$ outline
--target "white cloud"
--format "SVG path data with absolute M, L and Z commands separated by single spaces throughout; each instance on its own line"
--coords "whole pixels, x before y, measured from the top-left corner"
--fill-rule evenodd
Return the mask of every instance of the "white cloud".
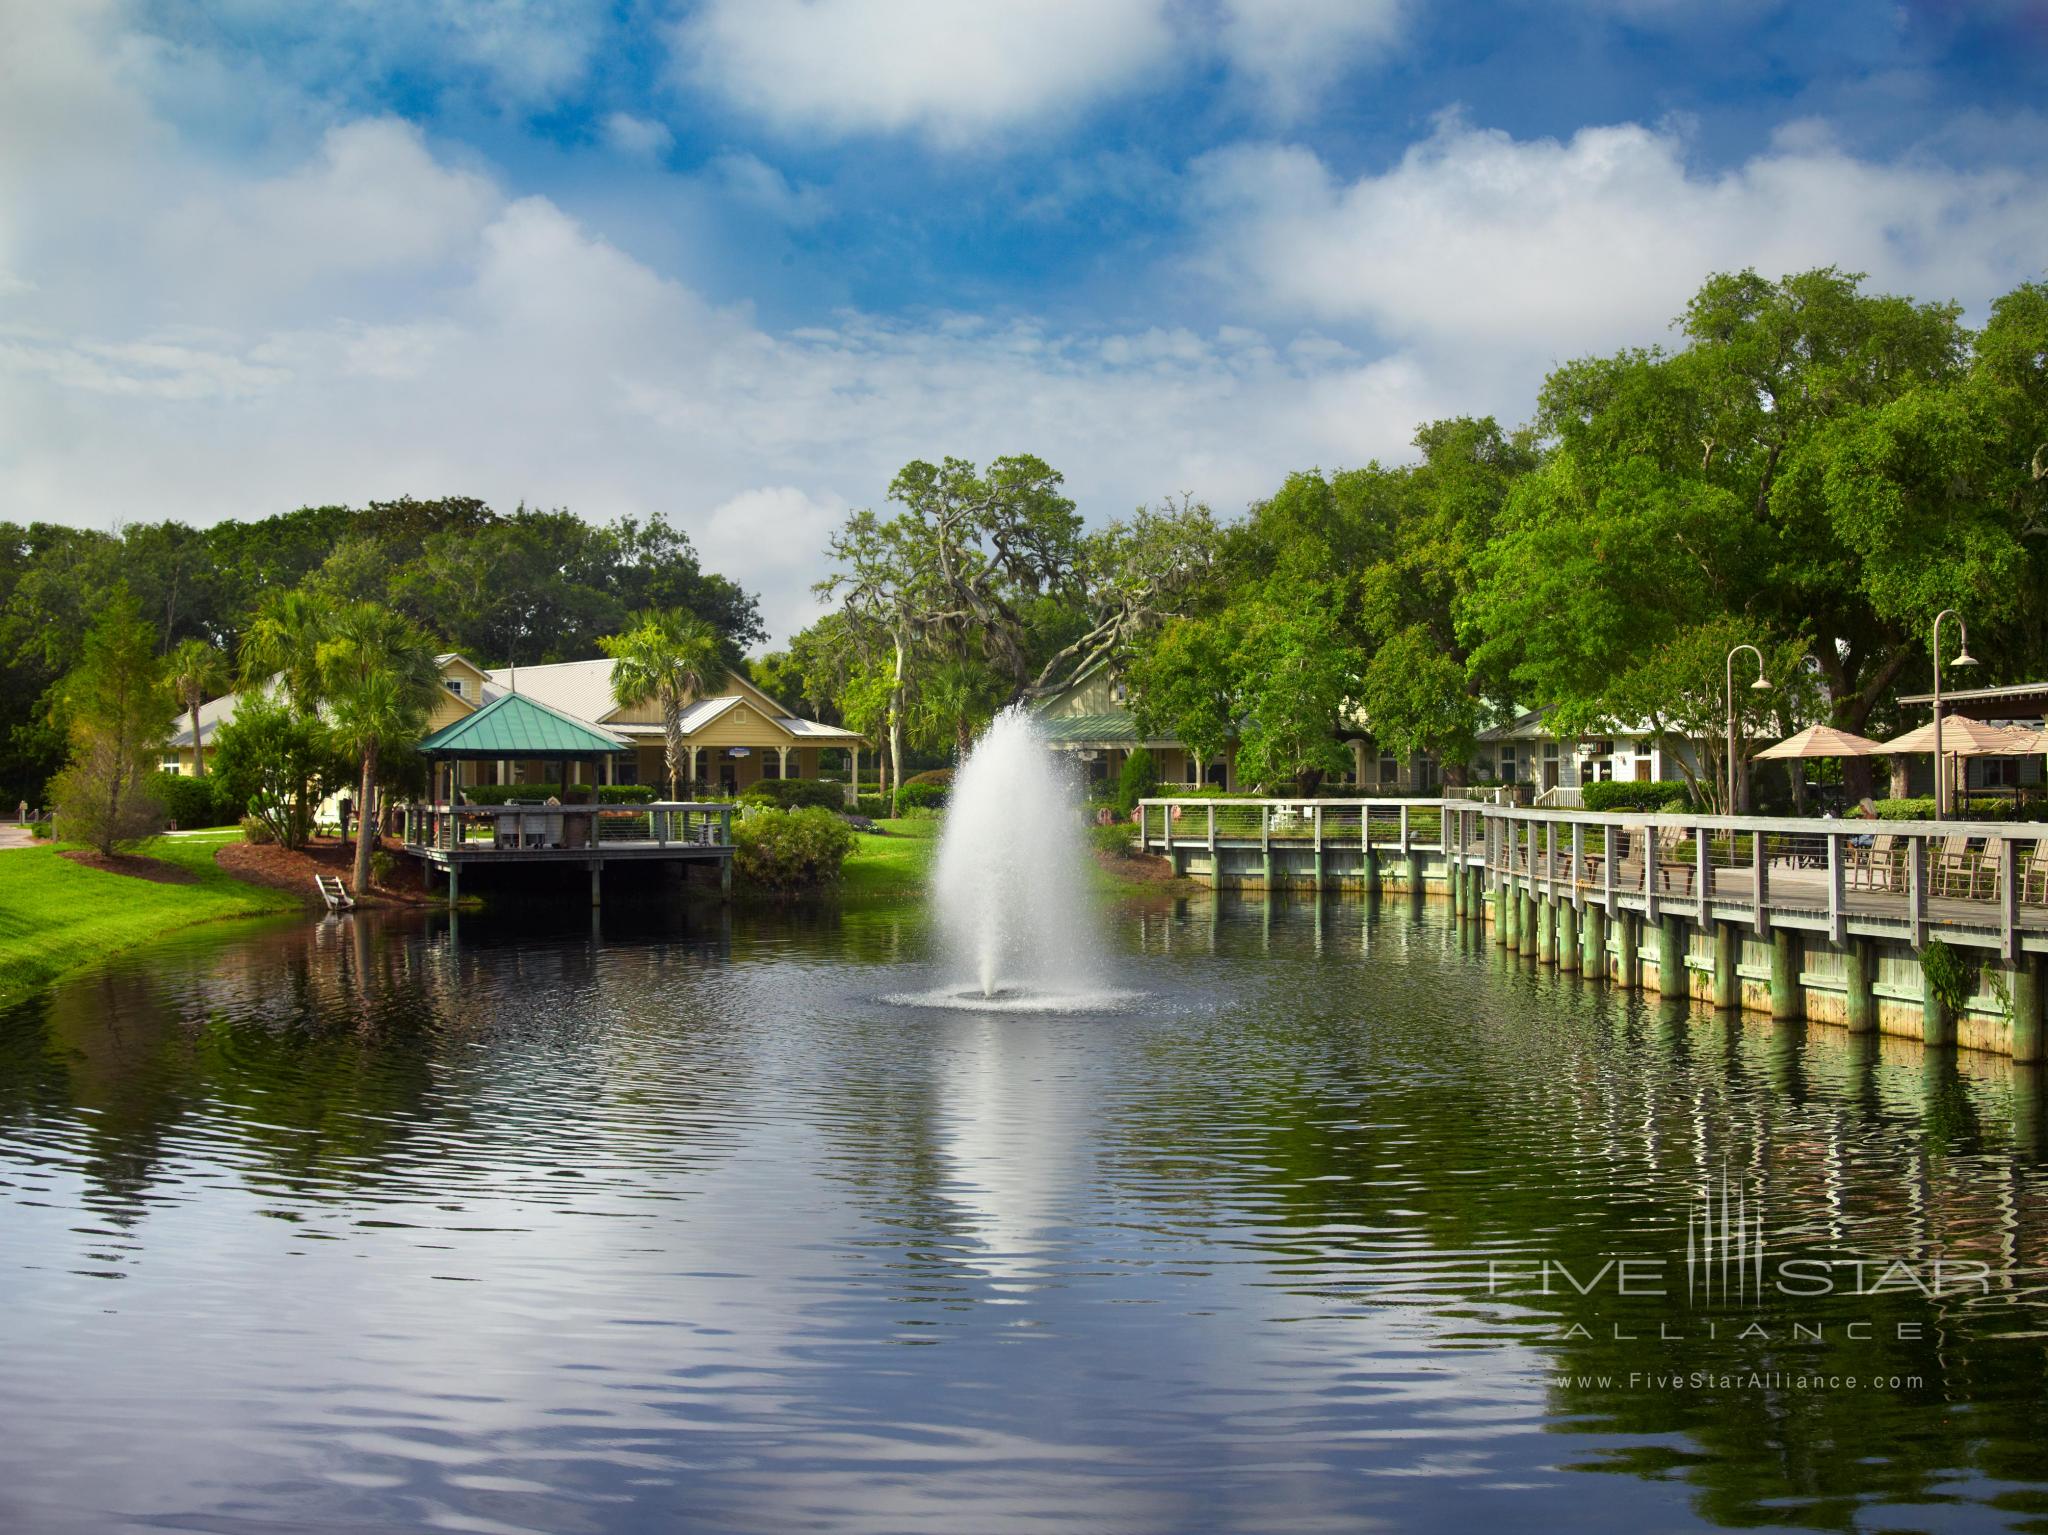
M 672 32 L 680 77 L 782 130 L 833 135 L 921 132 L 942 143 L 986 145 L 1000 132 L 1034 129 L 1109 98 L 1164 83 L 1198 64 L 1219 58 L 1264 111 L 1282 118 L 1300 113 L 1354 62 L 1385 47 L 1397 33 L 1403 0 L 979 0 L 969 6 L 953 0 L 705 0 Z
M 1398 34 L 1402 17 L 1402 0 L 1223 0 L 1221 42 L 1225 54 L 1276 116 L 1291 117 L 1306 111 L 1359 55 L 1388 46 Z
M 782 172 L 751 154 L 732 152 L 716 156 L 708 169 L 733 198 L 790 227 L 805 227 L 821 221 L 830 212 L 828 199 L 821 189 L 811 184 L 793 184 Z
M 676 30 L 679 50 L 689 77 L 779 127 L 839 133 L 928 130 L 945 139 L 977 136 L 1093 100 L 1166 61 L 1175 43 L 1163 0 L 984 0 L 969 6 L 950 0 L 707 0 Z
M 1216 236 L 1208 257 L 1211 273 L 1231 291 L 1259 295 L 1267 314 L 1366 324 L 1379 334 L 1429 351 L 1564 356 L 1658 338 L 1707 272 L 1753 265 L 1770 276 L 1828 264 L 1869 272 L 1876 287 L 1977 305 L 2037 271 L 2048 242 L 2048 202 L 2039 179 L 2001 168 L 1961 174 L 1934 164 L 1870 162 L 1845 153 L 1811 125 L 1795 125 L 1764 153 L 1725 173 L 1695 172 L 1680 135 L 1632 124 L 1583 129 L 1568 140 L 1520 141 L 1449 118 L 1385 172 L 1345 183 L 1307 149 L 1283 146 L 1242 147 L 1210 156 L 1195 168 L 1197 207 Z
M 674 145 L 674 133 L 660 121 L 623 112 L 613 112 L 604 119 L 602 129 L 605 140 L 613 149 L 631 156 L 653 158 L 664 154 Z

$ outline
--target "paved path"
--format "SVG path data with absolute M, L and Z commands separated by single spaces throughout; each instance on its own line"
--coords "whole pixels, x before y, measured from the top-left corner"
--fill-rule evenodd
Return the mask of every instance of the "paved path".
M 0 823 L 0 850 L 11 848 L 32 846 L 34 840 L 28 827 L 10 823 Z

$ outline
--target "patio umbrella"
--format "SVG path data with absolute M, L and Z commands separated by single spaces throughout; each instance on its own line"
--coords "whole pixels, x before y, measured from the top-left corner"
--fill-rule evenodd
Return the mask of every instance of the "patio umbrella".
M 1965 716 L 1945 716 L 1942 722 L 1942 748 L 1945 755 L 1962 757 L 2019 755 L 2039 748 L 2036 743 L 2021 744 L 2019 734 L 2009 727 L 1993 725 Z M 1902 755 L 1931 753 L 1934 749 L 1934 728 L 1932 722 L 1883 744 L 1879 749 L 1885 754 Z
M 1780 760 L 1866 756 L 1885 753 L 1889 748 L 1873 740 L 1825 725 L 1814 725 L 1755 754 L 1756 759 Z

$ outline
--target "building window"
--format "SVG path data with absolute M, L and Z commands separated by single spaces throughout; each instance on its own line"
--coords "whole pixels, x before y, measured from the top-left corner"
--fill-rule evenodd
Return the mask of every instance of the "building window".
M 1399 779 L 1398 759 L 1391 752 L 1381 752 L 1378 761 L 1378 774 L 1379 782 L 1382 786 L 1396 784 Z
M 1514 748 L 1510 746 L 1503 746 L 1500 756 L 1499 778 L 1503 784 L 1513 784 L 1518 782 L 1516 756 Z
M 444 682 L 444 687 L 458 698 L 464 696 L 464 689 L 462 679 L 454 677 L 445 677 Z
M 778 779 L 781 775 L 779 754 L 772 749 L 763 749 L 761 777 L 766 780 Z
M 613 757 L 612 781 L 616 784 L 629 785 L 638 783 L 638 753 L 626 753 Z
M 180 759 L 173 754 L 160 759 L 160 768 L 165 774 L 177 775 L 180 771 Z

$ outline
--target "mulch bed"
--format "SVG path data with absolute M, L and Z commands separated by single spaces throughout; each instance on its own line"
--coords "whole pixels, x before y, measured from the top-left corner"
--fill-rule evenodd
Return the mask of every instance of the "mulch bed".
M 1171 860 L 1159 855 L 1146 853 L 1114 854 L 1097 851 L 1096 856 L 1104 868 L 1125 880 L 1167 885 L 1192 883 L 1174 873 Z
M 303 849 L 288 849 L 275 844 L 230 843 L 220 848 L 214 857 L 219 868 L 246 882 L 293 893 L 315 907 L 322 904 L 314 882 L 317 875 L 337 876 L 353 890 L 354 847 L 335 838 L 315 838 Z M 376 901 L 394 904 L 424 904 L 434 899 L 424 888 L 421 866 L 414 859 L 401 855 L 397 842 L 387 838 L 380 845 L 396 858 L 391 883 L 374 885 L 371 894 Z
M 94 870 L 137 878 L 148 882 L 171 885 L 185 885 L 197 883 L 197 877 L 191 870 L 150 858 L 129 854 L 102 855 L 94 849 L 63 850 L 59 856 Z

